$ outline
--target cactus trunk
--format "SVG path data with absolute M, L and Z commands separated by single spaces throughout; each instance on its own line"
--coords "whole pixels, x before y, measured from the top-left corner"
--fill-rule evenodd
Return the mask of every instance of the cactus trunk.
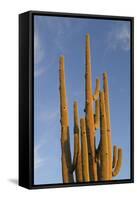
M 97 167 L 95 159 L 95 130 L 94 119 L 93 104 L 92 87 L 91 65 L 90 56 L 90 37 L 88 33 L 86 36 L 86 66 L 85 83 L 85 89 L 86 103 L 85 107 L 86 117 L 86 128 L 88 144 L 89 163 L 90 175 L 90 180 L 97 181 Z
M 122 164 L 122 150 L 120 147 L 118 150 L 118 156 L 117 161 L 115 167 L 112 172 L 112 176 L 117 176 L 120 171 Z
M 110 114 L 110 110 L 109 95 L 108 80 L 108 78 L 107 73 L 104 73 L 103 76 L 103 80 L 104 94 L 105 104 L 106 114 L 107 126 L 107 130 L 108 144 L 108 148 L 109 164 L 109 178 L 111 181 L 112 177 L 112 144 L 111 129 Z
M 100 125 L 100 111 L 99 104 L 99 100 L 98 98 L 95 102 L 95 112 L 94 119 L 95 129 L 99 129 Z
M 81 150 L 80 136 L 79 123 L 78 107 L 78 103 L 76 102 L 74 102 L 74 151 L 73 166 L 75 170 L 76 180 L 76 182 L 82 182 L 83 180 L 82 169 L 82 165 Z
M 61 139 L 62 157 L 62 168 L 63 182 L 66 183 L 72 182 L 74 181 L 73 177 L 72 166 L 71 158 L 70 145 L 69 126 L 68 111 L 67 99 L 66 90 L 65 74 L 64 69 L 64 58 L 62 55 L 60 58 L 60 65 L 59 72 L 60 78 L 59 76 L 60 88 L 60 103 L 61 121 L 60 119 L 61 125 Z
M 101 136 L 100 141 L 101 139 L 100 154 L 100 169 L 101 173 L 100 176 L 100 180 L 109 180 L 109 163 L 108 150 L 108 146 L 107 129 L 107 123 L 106 118 L 105 105 L 104 96 L 104 92 L 100 92 L 100 132 Z
M 81 135 L 81 139 L 82 155 L 82 166 L 83 178 L 83 182 L 88 182 L 90 181 L 89 168 L 89 160 L 88 153 L 87 138 L 86 134 L 85 119 L 83 118 L 80 119 Z

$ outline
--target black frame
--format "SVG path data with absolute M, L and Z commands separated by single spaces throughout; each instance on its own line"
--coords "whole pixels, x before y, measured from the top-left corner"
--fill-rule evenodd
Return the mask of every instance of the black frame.
M 85 186 L 94 185 L 111 184 L 130 183 L 134 183 L 134 17 L 116 16 L 97 15 L 85 14 L 64 13 L 54 12 L 33 11 L 29 11 L 19 15 L 19 185 L 26 188 L 31 189 L 51 188 L 64 187 Z M 130 41 L 131 47 L 130 55 L 131 61 L 130 66 L 131 64 L 130 78 L 131 82 L 130 83 L 131 106 L 130 113 L 130 119 L 131 129 L 130 131 L 131 135 L 130 154 L 131 158 L 130 169 L 130 179 L 121 180 L 103 181 L 94 182 L 86 183 L 80 183 L 66 184 L 62 183 L 56 184 L 50 184 L 34 185 L 34 152 L 33 154 L 34 148 L 34 116 L 34 108 L 33 110 L 34 102 L 34 68 L 34 31 L 34 15 L 55 16 L 62 17 L 81 18 L 104 19 L 130 21 L 131 23 L 131 37 Z

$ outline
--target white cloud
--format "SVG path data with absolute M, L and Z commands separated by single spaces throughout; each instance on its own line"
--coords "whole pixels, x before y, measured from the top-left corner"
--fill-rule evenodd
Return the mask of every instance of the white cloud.
M 41 63 L 44 57 L 44 50 L 43 50 L 40 38 L 38 31 L 34 31 L 34 77 L 36 78 L 44 74 L 45 70 L 45 69 L 44 67 L 40 67 L 40 63 Z
M 40 67 L 42 68 L 38 67 L 40 68 L 36 67 L 35 66 L 34 73 L 34 77 L 36 78 L 44 74 L 45 72 L 45 68 L 43 67 L 44 68 Z
M 47 28 L 51 33 L 55 31 L 55 26 L 57 27 L 56 34 L 55 32 L 55 37 L 53 38 L 54 48 L 59 50 L 57 51 L 60 51 L 60 53 L 63 53 L 65 49 L 64 40 L 64 36 L 66 40 L 67 41 L 70 33 L 69 32 L 70 28 L 70 21 L 68 20 L 63 21 L 58 18 L 55 17 L 45 21 L 44 20 L 42 21 L 46 23 Z M 66 33 L 68 29 L 68 31 L 69 35 L 68 33 L 67 35 L 65 35 L 65 31 Z
M 65 21 L 63 18 L 57 17 L 48 17 L 42 18 L 44 17 L 39 17 L 41 24 L 43 24 L 51 35 L 54 34 L 54 37 L 52 37 L 52 42 L 54 49 L 56 49 L 61 53 L 59 54 L 64 54 L 65 50 L 67 50 L 67 46 L 68 42 L 71 42 L 72 38 L 73 37 L 77 37 L 77 35 L 73 33 L 78 33 L 80 32 L 79 25 L 76 23 L 72 24 L 73 22 L 74 21 L 68 18 Z M 72 26 L 73 24 L 74 28 L 72 30 Z M 69 30 L 71 29 L 71 31 Z
M 44 56 L 44 52 L 40 38 L 39 33 L 38 31 L 34 31 L 34 63 L 35 65 L 38 64 L 43 60 Z
M 60 111 L 56 110 L 51 111 L 53 110 L 49 111 L 42 111 L 40 114 L 40 118 L 39 119 L 43 121 L 51 121 L 56 120 L 59 114 L 59 112 Z
M 39 151 L 42 146 L 43 145 L 38 144 L 40 145 L 35 145 L 34 148 L 34 169 L 37 169 L 43 164 L 44 160 L 45 159 L 41 158 Z
M 76 90 L 73 92 L 73 94 L 75 97 L 79 97 L 83 95 L 83 91 L 81 90 L 82 91 L 78 90 L 80 91 Z
M 120 49 L 125 50 L 123 51 L 128 51 L 130 48 L 130 28 L 129 24 L 122 24 L 124 25 L 119 24 L 116 26 L 109 32 L 108 37 L 108 48 L 111 49 L 115 50 Z

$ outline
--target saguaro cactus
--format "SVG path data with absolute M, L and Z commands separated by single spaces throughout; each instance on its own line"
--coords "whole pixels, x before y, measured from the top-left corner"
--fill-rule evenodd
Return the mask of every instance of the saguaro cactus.
M 89 168 L 89 161 L 88 152 L 87 139 L 86 132 L 85 119 L 83 118 L 80 119 L 81 135 L 81 139 L 82 155 L 82 167 L 83 177 L 83 181 L 86 182 L 90 181 Z
M 96 85 L 94 95 L 92 89 L 92 74 L 90 44 L 90 36 L 88 33 L 86 36 L 86 53 L 85 76 L 85 117 L 80 119 L 80 127 L 79 125 L 78 104 L 75 100 L 74 105 L 74 148 L 73 165 L 71 159 L 70 147 L 69 130 L 68 107 L 67 102 L 66 88 L 64 66 L 64 58 L 62 55 L 60 58 L 60 102 L 61 124 L 61 137 L 62 159 L 62 168 L 63 182 L 67 183 L 69 182 L 73 182 L 73 171 L 75 171 L 76 182 L 101 181 L 105 181 L 112 180 L 112 177 L 116 176 L 120 171 L 122 163 L 122 149 L 117 147 L 115 144 L 113 147 L 113 155 L 112 152 L 112 133 L 111 128 L 110 107 L 109 96 L 108 77 L 107 72 L 103 73 L 103 91 L 100 91 L 100 80 L 98 77 L 96 80 Z M 96 147 L 96 130 L 100 128 L 100 139 L 98 147 Z M 81 137 L 79 136 L 81 132 Z
M 88 148 L 89 160 L 90 176 L 90 180 L 98 181 L 97 180 L 97 167 L 95 159 L 95 129 L 94 118 L 93 103 L 92 86 L 91 66 L 90 53 L 90 37 L 88 33 L 86 36 L 86 66 L 85 83 L 85 97 L 86 101 L 85 103 L 86 121 L 86 128 L 88 143 Z
M 104 95 L 105 104 L 106 114 L 107 130 L 108 144 L 108 148 L 109 164 L 109 179 L 112 179 L 112 142 L 111 133 L 111 129 L 110 114 L 110 110 L 109 95 L 108 82 L 108 78 L 107 73 L 104 73 L 103 75 L 103 79 Z
M 104 93 L 105 92 L 100 92 L 100 132 L 101 134 L 100 143 L 101 141 L 100 146 L 101 144 L 100 149 L 100 180 L 109 180 L 109 164 L 108 149 L 108 145 L 107 128 L 106 112 L 105 108 Z
M 82 168 L 82 159 L 81 150 L 80 135 L 79 122 L 78 107 L 78 103 L 76 102 L 74 102 L 74 152 L 73 163 L 73 167 L 75 170 L 76 180 L 77 182 L 81 182 L 83 181 Z
M 95 129 L 99 129 L 100 125 L 100 111 L 99 104 L 99 100 L 98 98 L 95 102 L 95 110 L 94 119 Z
M 122 150 L 120 147 L 118 150 L 118 156 L 117 161 L 115 167 L 112 172 L 112 176 L 117 176 L 120 171 L 122 164 Z
M 62 55 L 60 58 L 59 76 L 60 88 L 59 86 L 60 92 L 60 105 L 61 121 L 60 119 L 61 125 L 61 139 L 62 157 L 62 166 L 63 182 L 66 183 L 73 182 L 74 180 L 73 181 L 72 164 L 71 159 L 70 144 L 69 127 L 68 110 L 67 100 L 66 89 L 65 75 L 64 70 L 64 58 Z

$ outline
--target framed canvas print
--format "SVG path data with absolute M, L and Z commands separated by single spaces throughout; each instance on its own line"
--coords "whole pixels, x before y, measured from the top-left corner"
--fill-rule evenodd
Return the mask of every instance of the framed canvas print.
M 134 121 L 133 116 L 133 52 L 133 17 L 109 16 L 82 14 L 30 11 L 19 15 L 19 185 L 31 189 L 39 188 L 92 185 L 120 183 L 129 183 L 134 182 L 134 144 L 133 125 Z

